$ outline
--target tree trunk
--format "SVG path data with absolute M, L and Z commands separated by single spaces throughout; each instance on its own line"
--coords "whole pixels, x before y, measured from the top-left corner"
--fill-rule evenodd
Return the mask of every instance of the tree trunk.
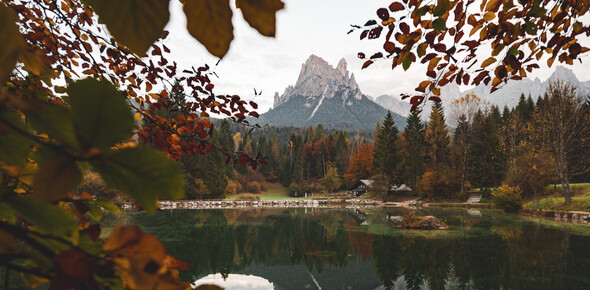
M 466 170 L 467 149 L 467 148 L 465 144 L 464 148 L 463 157 L 462 177 L 461 184 L 461 193 L 464 193 L 465 189 Z
M 564 174 L 564 177 L 562 181 L 562 189 L 565 199 L 565 204 L 567 205 L 571 204 L 571 194 L 569 180 L 569 176 L 566 175 L 568 174 Z

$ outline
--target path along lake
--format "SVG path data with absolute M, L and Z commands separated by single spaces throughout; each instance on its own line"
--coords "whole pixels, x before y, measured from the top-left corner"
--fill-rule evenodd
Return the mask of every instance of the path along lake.
M 446 221 L 450 228 L 446 230 L 405 230 L 396 227 L 396 219 L 403 214 L 404 209 L 383 207 L 361 207 L 357 208 L 290 208 L 185 210 L 165 210 L 152 215 L 128 211 L 117 217 L 107 217 L 104 221 L 105 232 L 116 225 L 135 224 L 162 240 L 170 254 L 190 264 L 190 269 L 181 273 L 181 279 L 199 284 L 213 282 L 224 285 L 228 289 L 513 289 L 590 289 L 590 226 L 555 222 L 547 219 L 529 218 L 490 211 L 466 209 L 426 209 L 417 211 L 416 215 L 433 215 Z

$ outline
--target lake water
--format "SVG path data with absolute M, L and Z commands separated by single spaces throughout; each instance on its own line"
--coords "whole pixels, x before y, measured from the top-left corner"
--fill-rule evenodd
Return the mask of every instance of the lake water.
M 476 289 L 590 289 L 590 227 L 477 210 L 453 209 L 418 210 L 416 215 L 433 215 L 444 219 L 450 226 L 450 230 L 438 231 L 404 230 L 395 227 L 395 218 L 404 212 L 398 208 L 341 208 L 335 209 L 300 208 L 294 209 L 186 210 L 162 211 L 152 216 L 142 213 L 126 213 L 123 217 L 106 219 L 105 226 L 119 224 L 137 224 L 163 241 L 169 253 L 191 264 L 190 269 L 181 273 L 181 279 L 199 284 L 212 282 L 221 283 L 228 289 Z

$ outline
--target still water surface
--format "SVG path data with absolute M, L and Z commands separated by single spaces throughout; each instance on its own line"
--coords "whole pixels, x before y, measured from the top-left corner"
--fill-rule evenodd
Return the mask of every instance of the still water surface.
M 395 217 L 404 213 L 400 208 L 318 209 L 292 209 L 175 210 L 159 212 L 152 216 L 141 213 L 128 213 L 123 217 L 108 219 L 105 225 L 137 224 L 163 241 L 170 254 L 190 263 L 190 269 L 181 273 L 181 279 L 199 284 L 207 282 L 222 282 L 225 287 L 237 289 L 486 289 L 590 289 L 590 226 L 560 223 L 547 220 L 531 219 L 487 211 L 456 209 L 441 209 L 419 210 L 417 215 L 434 215 L 445 220 L 450 226 L 449 230 L 439 231 L 402 230 L 396 227 Z

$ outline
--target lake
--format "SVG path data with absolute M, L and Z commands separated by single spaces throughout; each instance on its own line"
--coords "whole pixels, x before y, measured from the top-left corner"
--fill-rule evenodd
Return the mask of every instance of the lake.
M 395 219 L 405 211 L 399 208 L 351 208 L 236 209 L 228 210 L 175 210 L 161 211 L 151 216 L 144 213 L 127 212 L 117 218 L 109 217 L 104 222 L 105 230 L 117 224 L 137 224 L 163 241 L 169 253 L 190 264 L 190 270 L 181 272 L 181 279 L 199 284 L 210 282 L 221 283 L 228 289 L 482 289 L 590 289 L 590 227 L 585 225 L 561 223 L 545 219 L 535 219 L 482 210 L 448 209 L 417 210 L 417 215 L 433 215 L 446 221 L 451 229 L 435 231 L 397 229 Z

